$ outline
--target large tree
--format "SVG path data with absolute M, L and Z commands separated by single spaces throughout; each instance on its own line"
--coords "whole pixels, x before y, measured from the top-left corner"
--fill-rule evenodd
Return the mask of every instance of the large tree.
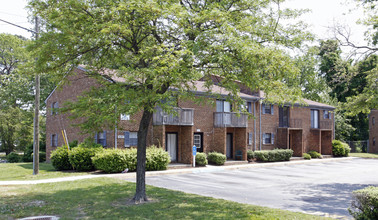
M 71 113 L 85 117 L 85 121 L 80 125 L 82 129 L 92 133 L 107 124 L 111 126 L 117 123 L 117 112 L 132 114 L 143 111 L 138 133 L 137 174 L 137 184 L 134 202 L 146 201 L 145 183 L 146 136 L 153 112 L 158 103 L 166 111 L 171 111 L 175 102 L 168 102 L 173 97 L 193 97 L 193 81 L 211 74 L 221 75 L 224 79 L 220 85 L 227 89 L 235 102 L 240 101 L 237 95 L 238 87 L 235 81 L 240 80 L 252 90 L 263 89 L 269 97 L 273 97 L 281 102 L 296 100 L 301 93 L 300 89 L 289 88 L 286 83 L 297 76 L 298 70 L 290 57 L 283 48 L 289 49 L 300 47 L 303 40 L 310 39 L 310 35 L 304 32 L 305 27 L 301 23 L 285 22 L 284 26 L 281 21 L 297 17 L 302 12 L 280 8 L 281 0 L 228 0 L 222 1 L 208 0 L 204 1 L 188 0 L 172 1 L 148 0 L 73 0 L 67 1 L 45 0 L 32 0 L 30 4 L 33 14 L 42 17 L 44 28 L 39 39 L 32 48 L 38 55 L 38 70 L 62 77 L 73 66 L 84 63 L 94 78 L 106 68 L 116 69 L 113 73 L 125 79 L 125 84 L 114 83 L 110 80 L 103 83 L 100 88 L 92 90 L 73 104 Z M 210 81 L 207 87 L 211 88 Z

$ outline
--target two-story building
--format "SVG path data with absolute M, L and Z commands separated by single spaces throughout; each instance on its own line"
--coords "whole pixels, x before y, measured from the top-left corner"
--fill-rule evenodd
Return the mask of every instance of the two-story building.
M 147 140 L 148 144 L 154 144 L 165 148 L 169 153 L 172 161 L 183 163 L 192 163 L 192 146 L 196 144 L 198 152 L 209 152 L 216 151 L 224 154 L 230 159 L 234 159 L 236 152 L 242 152 L 242 159 L 247 160 L 247 149 L 256 150 L 270 150 L 276 148 L 292 149 L 295 156 L 302 156 L 303 153 L 314 150 L 323 154 L 332 154 L 332 140 L 334 136 L 334 120 L 333 113 L 334 107 L 305 99 L 306 106 L 297 104 L 284 106 L 264 103 L 264 92 L 252 92 L 240 84 L 240 90 L 239 95 L 245 102 L 248 114 L 234 112 L 231 103 L 227 101 L 228 92 L 217 84 L 218 77 L 214 77 L 212 91 L 213 96 L 209 96 L 204 81 L 195 81 L 193 86 L 196 96 L 213 100 L 214 105 L 206 104 L 200 105 L 192 101 L 186 101 L 178 100 L 177 114 L 167 114 L 157 107 L 150 125 Z M 116 127 L 96 134 L 82 134 L 78 128 L 71 125 L 80 123 L 80 120 L 72 121 L 68 119 L 67 115 L 57 113 L 56 109 L 67 101 L 75 101 L 80 94 L 94 86 L 98 86 L 97 81 L 86 74 L 86 69 L 79 67 L 66 77 L 70 83 L 63 84 L 53 91 L 46 100 L 46 104 L 49 108 L 46 121 L 47 159 L 50 157 L 51 151 L 64 144 L 62 131 L 66 132 L 69 141 L 75 140 L 82 141 L 88 137 L 93 137 L 96 142 L 111 148 L 122 148 L 135 147 L 137 143 L 137 132 L 142 113 L 131 115 L 125 115 L 121 114 L 119 119 L 122 129 Z M 113 77 L 113 81 L 123 82 L 121 78 Z
M 378 110 L 374 110 L 374 108 L 369 115 L 369 143 L 368 152 L 371 153 L 378 153 L 378 142 L 377 144 L 378 136 Z

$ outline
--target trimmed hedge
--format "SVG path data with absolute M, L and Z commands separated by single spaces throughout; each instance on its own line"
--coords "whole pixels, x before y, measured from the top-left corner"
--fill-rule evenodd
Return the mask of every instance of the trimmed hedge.
M 348 144 L 342 142 L 338 140 L 333 140 L 332 143 L 332 152 L 335 157 L 348 157 L 349 153 L 351 149 Z
M 67 146 L 62 146 L 60 147 L 59 147 L 51 153 L 51 160 L 53 167 L 57 170 L 72 170 L 72 166 L 70 163 L 69 159 L 69 155 L 68 151 Z
M 323 158 L 321 154 L 315 151 L 309 151 L 308 153 L 311 157 L 312 158 L 321 158 L 319 159 Z
M 102 151 L 98 152 L 91 158 L 94 165 L 96 169 L 102 170 L 107 173 L 119 173 L 123 171 L 127 168 L 130 171 L 135 171 L 136 169 L 137 157 L 137 151 L 134 147 L 130 149 L 123 150 L 117 149 L 106 149 Z
M 206 154 L 207 153 L 204 153 L 200 152 L 196 154 L 195 161 L 196 165 L 201 166 L 206 166 L 208 163 L 208 161 L 206 157 L 207 157 Z
M 289 161 L 293 154 L 293 150 L 289 149 L 276 149 L 272 150 L 254 151 L 255 159 L 256 157 L 257 161 L 268 162 L 285 161 Z
M 209 152 L 207 160 L 208 158 L 209 163 L 217 165 L 223 165 L 226 161 L 226 155 L 216 152 Z
M 6 157 L 8 163 L 17 163 L 21 161 L 21 156 L 19 155 L 15 152 L 10 152 L 12 153 L 9 153 Z
M 309 160 L 313 157 L 311 155 L 307 153 L 303 153 L 303 157 L 305 160 Z
M 352 195 L 353 200 L 352 201 L 351 206 L 348 210 L 351 215 L 356 219 L 358 220 L 373 219 L 378 219 L 378 187 L 375 187 L 371 186 L 360 190 L 354 191 Z
M 95 156 L 96 153 L 101 151 L 104 149 L 102 148 L 91 148 L 77 147 L 70 150 L 69 155 L 69 161 L 73 168 L 78 171 L 91 171 L 95 169 L 95 168 L 92 162 L 91 158 Z
M 162 148 L 159 148 L 154 145 L 152 145 L 146 149 L 146 171 L 165 170 L 167 169 L 168 165 L 170 162 L 170 158 L 169 153 Z
M 255 157 L 254 152 L 251 150 L 247 150 L 247 159 L 249 160 L 253 160 Z

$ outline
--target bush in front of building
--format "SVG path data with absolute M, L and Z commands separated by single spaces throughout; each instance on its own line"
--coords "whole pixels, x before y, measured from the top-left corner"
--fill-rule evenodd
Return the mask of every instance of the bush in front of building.
M 84 148 L 102 148 L 104 147 L 100 144 L 96 143 L 90 138 L 86 138 L 83 142 L 79 143 L 79 144 L 75 142 L 74 141 L 70 143 L 70 148 L 76 147 L 77 145 L 77 147 Z M 73 144 L 73 147 L 71 147 L 71 144 Z M 76 145 L 75 147 L 75 143 Z
M 349 153 L 351 149 L 348 144 L 345 143 L 338 140 L 333 140 L 332 143 L 332 152 L 335 157 L 348 157 Z
M 223 165 L 226 161 L 226 155 L 225 155 L 221 153 L 215 152 L 211 152 L 209 153 L 207 158 L 210 164 L 221 165 Z
M 95 156 L 91 158 L 94 165 L 96 169 L 101 170 L 107 173 L 119 173 L 127 169 L 129 170 L 127 171 L 135 171 L 136 169 L 137 157 L 137 152 L 136 148 L 133 148 L 129 149 L 122 149 L 124 150 L 116 149 L 105 149 L 102 151 L 96 152 Z
M 351 206 L 348 210 L 351 215 L 356 219 L 358 220 L 369 219 L 378 219 L 378 187 L 370 186 L 363 189 L 359 190 L 353 192 L 352 196 L 353 200 L 352 201 Z
M 6 157 L 8 163 L 17 163 L 21 161 L 21 156 L 19 155 L 15 152 L 10 152 L 12 153 L 9 153 Z
M 249 160 L 253 160 L 255 157 L 254 152 L 251 150 L 247 150 L 247 159 Z
M 287 161 L 289 161 L 293 154 L 293 151 L 290 149 L 273 149 L 275 150 L 271 150 L 255 151 L 254 154 L 257 161 L 268 162 Z
M 104 149 L 102 148 L 97 148 L 99 147 L 93 148 L 76 147 L 76 148 L 71 149 L 68 156 L 69 156 L 69 161 L 73 168 L 78 171 L 91 171 L 95 169 L 95 168 L 92 162 L 91 158 L 95 156 L 96 153 L 101 151 Z
M 152 145 L 148 147 L 146 151 L 146 171 L 166 170 L 168 167 L 169 162 L 170 164 L 170 158 L 169 153 L 162 148 L 157 147 L 154 145 Z
M 313 157 L 311 155 L 307 153 L 303 153 L 303 155 L 302 155 L 305 160 L 309 160 Z
M 208 162 L 206 153 L 199 152 L 197 153 L 196 154 L 195 161 L 196 165 L 201 166 L 205 166 L 209 163 Z
M 308 153 L 311 157 L 312 158 L 317 158 L 322 159 L 323 158 L 321 154 L 315 151 L 309 151 Z
M 67 147 L 68 146 L 60 146 L 62 147 L 58 147 L 56 150 L 52 151 L 50 159 L 53 166 L 56 170 L 72 170 L 72 165 L 70 164 L 69 157 L 69 153 Z

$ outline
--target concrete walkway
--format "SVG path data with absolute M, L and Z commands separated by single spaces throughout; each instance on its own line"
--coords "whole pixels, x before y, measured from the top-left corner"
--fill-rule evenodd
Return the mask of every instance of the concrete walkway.
M 321 163 L 326 162 L 348 160 L 355 159 L 355 157 L 345 157 L 341 158 L 331 158 L 321 159 L 301 160 L 297 160 L 281 162 L 261 163 L 253 163 L 237 165 L 220 166 L 208 165 L 205 167 L 188 168 L 178 169 L 171 169 L 160 171 L 146 171 L 146 177 L 151 176 L 155 176 L 175 174 L 201 173 L 221 172 L 227 170 L 232 170 L 252 168 L 272 167 L 277 166 L 288 166 L 298 164 L 302 164 Z M 45 183 L 51 183 L 87 179 L 103 177 L 122 178 L 122 179 L 129 178 L 136 178 L 136 172 L 132 172 L 130 173 L 104 174 L 96 174 L 77 176 L 65 177 L 48 179 L 34 180 L 12 181 L 0 181 L 0 186 L 13 185 L 38 184 Z

